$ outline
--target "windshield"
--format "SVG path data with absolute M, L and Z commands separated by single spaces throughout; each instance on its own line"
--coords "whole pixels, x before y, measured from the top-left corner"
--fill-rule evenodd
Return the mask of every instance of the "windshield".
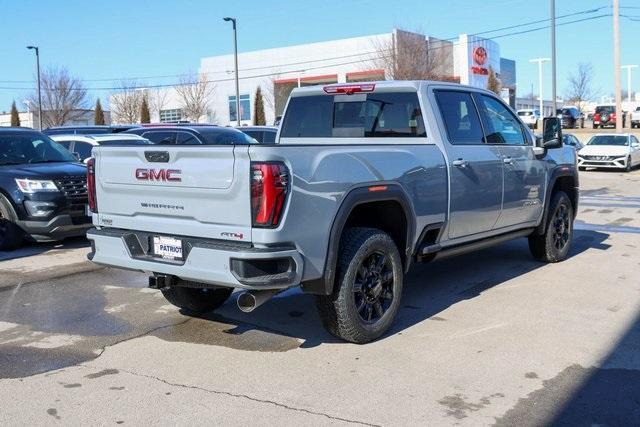
M 615 146 L 629 146 L 629 139 L 627 136 L 613 135 L 600 135 L 592 138 L 586 145 L 596 145 L 600 146 L 604 145 Z
M 72 154 L 59 144 L 55 142 L 45 135 L 37 132 L 26 132 L 4 133 L 0 133 L 0 165 L 20 164 L 31 163 L 66 162 L 75 162 L 77 161 Z

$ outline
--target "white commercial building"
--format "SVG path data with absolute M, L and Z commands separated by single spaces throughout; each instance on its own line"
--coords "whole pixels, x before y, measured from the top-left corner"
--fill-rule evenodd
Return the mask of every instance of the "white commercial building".
M 76 126 L 93 125 L 95 117 L 94 114 L 94 110 L 87 109 L 85 110 L 73 110 L 71 114 L 72 118 L 65 123 L 65 126 Z M 39 125 L 38 114 L 38 110 L 19 111 L 20 126 L 38 129 Z M 0 126 L 11 126 L 11 116 L 10 112 L 0 112 Z M 105 124 L 110 124 L 110 111 L 104 111 Z M 47 128 L 47 120 L 44 119 L 43 128 Z M 43 119 L 47 117 L 47 111 L 43 111 Z
M 429 75 L 439 80 L 453 81 L 486 88 L 490 68 L 500 77 L 501 65 L 510 68 L 501 79 L 508 96 L 515 98 L 515 63 L 500 57 L 499 45 L 493 41 L 463 34 L 454 40 L 443 40 L 398 30 L 389 33 L 239 53 L 240 118 L 243 124 L 251 124 L 254 112 L 254 99 L 257 87 L 261 87 L 264 98 L 266 121 L 271 124 L 282 112 L 290 91 L 297 86 L 392 79 L 389 66 L 392 62 L 390 51 L 397 52 L 402 44 L 419 42 L 424 44 L 426 54 L 436 58 L 438 63 Z M 199 74 L 214 87 L 208 101 L 207 113 L 196 118 L 187 116 L 183 97 L 173 88 L 148 90 L 152 122 L 195 121 L 225 125 L 236 124 L 234 56 L 230 55 L 201 58 Z M 112 111 L 114 120 L 117 116 L 116 111 Z

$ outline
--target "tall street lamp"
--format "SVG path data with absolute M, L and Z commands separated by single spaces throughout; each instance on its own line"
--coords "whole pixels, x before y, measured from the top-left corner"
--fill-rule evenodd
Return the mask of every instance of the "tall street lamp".
M 551 56 L 552 78 L 552 105 L 553 115 L 556 116 L 557 108 L 556 78 L 556 25 L 555 4 L 555 0 L 550 0 L 551 29 L 551 50 L 552 54 Z
M 627 96 L 628 94 L 627 101 L 629 103 L 631 103 L 631 72 L 633 68 L 637 68 L 639 66 L 637 65 L 624 65 L 620 67 L 627 70 Z
M 227 22 L 231 21 L 233 26 L 234 40 L 234 56 L 235 76 L 236 98 L 236 114 L 237 122 L 238 126 L 241 126 L 240 107 L 239 79 L 238 70 L 238 64 L 237 41 L 237 22 L 236 18 L 228 17 L 224 17 L 223 20 Z
M 40 69 L 39 56 L 39 47 L 35 46 L 27 46 L 27 49 L 31 50 L 35 50 L 36 57 L 37 73 L 37 79 L 38 101 L 39 127 L 39 130 L 42 131 L 42 112 L 41 89 Z
M 538 63 L 539 85 L 539 106 L 541 117 L 544 117 L 543 92 L 543 72 L 542 74 L 543 67 L 542 63 L 550 61 L 550 58 L 536 58 L 529 61 L 531 63 Z M 555 110 L 552 114 L 555 115 Z

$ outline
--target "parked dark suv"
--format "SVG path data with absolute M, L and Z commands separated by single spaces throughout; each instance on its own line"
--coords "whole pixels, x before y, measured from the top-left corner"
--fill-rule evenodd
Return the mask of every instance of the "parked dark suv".
M 562 127 L 571 129 L 576 128 L 584 128 L 584 119 L 582 115 L 579 110 L 575 107 L 565 107 L 560 110 L 559 118 L 561 119 Z
M 30 129 L 12 128 L 0 128 L 0 250 L 8 250 L 16 248 L 25 240 L 45 241 L 60 240 L 68 237 L 82 236 L 90 226 L 90 218 L 87 213 L 86 167 L 78 162 L 74 156 L 63 147 L 42 133 Z
M 230 127 L 223 127 L 211 125 L 198 125 L 188 126 L 182 125 L 178 126 L 174 125 L 169 126 L 163 125 L 137 128 L 122 132 L 125 134 L 134 134 L 139 135 L 149 140 L 154 144 L 167 145 L 244 145 L 256 142 L 255 140 L 240 131 Z

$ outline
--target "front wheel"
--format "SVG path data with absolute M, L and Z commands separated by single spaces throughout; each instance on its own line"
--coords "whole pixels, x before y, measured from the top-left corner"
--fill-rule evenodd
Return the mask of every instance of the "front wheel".
M 625 170 L 626 172 L 630 172 L 632 169 L 632 160 L 630 155 L 627 159 L 626 164 Z
M 346 341 L 362 344 L 375 340 L 384 334 L 392 324 L 399 307 L 403 284 L 403 269 L 399 251 L 389 235 L 379 229 L 354 227 L 346 230 L 341 240 L 336 279 L 333 294 L 326 296 L 318 296 L 316 300 L 318 311 L 325 327 L 331 334 Z
M 234 289 L 225 287 L 213 288 L 192 287 L 180 286 L 173 286 L 168 289 L 161 290 L 164 296 L 173 306 L 192 312 L 200 314 L 212 311 L 220 307 L 229 297 L 232 293 Z M 185 282 L 184 284 L 188 285 L 188 282 Z
M 17 216 L 10 203 L 4 196 L 0 195 L 0 250 L 7 251 L 16 249 L 20 247 L 24 238 L 24 234 L 21 228 L 16 224 Z
M 568 196 L 563 191 L 558 191 L 553 195 L 549 208 L 545 232 L 541 235 L 534 232 L 529 238 L 529 247 L 532 254 L 536 259 L 543 262 L 552 263 L 563 261 L 567 257 L 571 244 L 573 233 L 573 206 Z

